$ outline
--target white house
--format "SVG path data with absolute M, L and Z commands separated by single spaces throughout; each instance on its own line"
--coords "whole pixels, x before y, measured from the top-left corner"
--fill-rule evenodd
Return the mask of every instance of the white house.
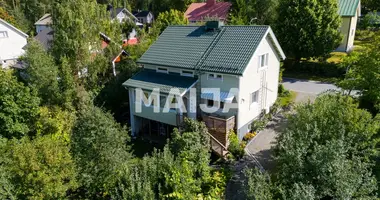
M 36 26 L 36 33 L 38 34 L 44 30 L 48 28 L 51 29 L 52 21 L 52 19 L 51 14 L 47 14 L 49 13 L 45 14 L 44 15 L 44 16 L 39 19 L 34 25 Z
M 23 32 L 12 25 L 8 23 L 2 19 L 0 19 L 0 65 L 4 68 L 6 68 L 15 64 L 16 64 L 18 58 L 24 54 L 25 52 L 23 48 L 23 47 L 27 45 L 27 41 L 28 35 Z
M 206 26 L 170 26 L 163 32 L 159 38 L 137 62 L 142 65 L 142 70 L 123 84 L 129 91 L 132 134 L 150 134 L 167 135 L 171 132 L 173 127 L 179 126 L 184 117 L 199 119 L 205 122 L 213 136 L 223 145 L 228 145 L 228 133 L 231 129 L 236 131 L 241 140 L 250 130 L 252 122 L 259 117 L 263 110 L 268 111 L 275 102 L 277 98 L 280 62 L 285 56 L 270 26 L 224 26 L 219 22 L 207 22 Z M 158 106 L 147 105 L 141 102 L 138 89 L 142 89 L 146 97 L 150 97 L 153 102 L 158 101 Z M 180 102 L 180 98 L 183 102 L 184 109 L 165 109 L 165 103 Z M 218 106 L 215 112 L 204 111 L 201 104 L 208 107 Z M 172 88 L 178 90 L 174 100 L 170 98 Z M 214 89 L 220 90 L 220 94 L 213 94 Z M 236 105 L 226 113 L 223 109 L 232 107 Z M 160 91 L 159 97 L 152 91 Z
M 149 11 L 145 11 L 144 9 L 144 11 L 138 10 L 139 11 L 135 11 L 134 10 L 133 15 L 139 20 L 137 21 L 143 24 L 149 24 L 153 23 L 154 18 L 153 14 Z

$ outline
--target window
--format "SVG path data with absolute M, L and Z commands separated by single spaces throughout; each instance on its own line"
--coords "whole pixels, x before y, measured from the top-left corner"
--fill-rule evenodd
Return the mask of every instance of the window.
M 208 79 L 213 80 L 223 80 L 223 75 L 217 74 L 208 74 Z
M 224 107 L 224 102 L 220 102 L 220 109 L 223 109 Z
M 157 70 L 157 72 L 162 73 L 168 73 L 168 69 L 166 68 L 158 67 Z
M 251 93 L 251 103 L 250 101 L 251 105 L 253 103 L 257 103 L 258 101 L 258 99 L 259 91 L 254 91 L 256 92 Z
M 209 107 L 213 107 L 214 105 L 214 101 L 212 100 L 207 100 L 207 106 Z
M 7 31 L 0 31 L 0 38 L 8 38 L 8 34 Z
M 193 77 L 194 75 L 192 71 L 188 71 L 182 70 L 181 75 L 184 76 Z
M 267 53 L 268 54 L 261 55 L 259 58 L 260 67 L 263 67 L 268 66 L 268 60 L 269 54 Z

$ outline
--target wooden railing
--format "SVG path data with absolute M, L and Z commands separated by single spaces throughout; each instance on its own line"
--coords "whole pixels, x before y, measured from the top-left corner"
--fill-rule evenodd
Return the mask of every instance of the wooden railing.
M 225 157 L 227 153 L 228 155 L 228 150 L 226 146 L 225 146 L 221 143 L 214 137 L 210 134 L 209 133 L 210 138 L 210 142 L 212 151 L 213 151 L 218 155 L 222 157 Z
M 204 115 L 203 117 L 203 121 L 204 121 L 211 135 L 215 138 L 222 144 L 227 147 L 228 147 L 229 142 L 228 141 L 228 133 L 235 128 L 235 116 L 230 117 L 226 119 L 220 118 L 217 117 Z

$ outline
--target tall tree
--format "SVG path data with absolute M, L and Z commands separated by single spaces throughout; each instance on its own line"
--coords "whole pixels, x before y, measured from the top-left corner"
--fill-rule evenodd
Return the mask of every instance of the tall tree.
M 379 35 L 373 39 L 371 45 L 370 45 L 360 53 L 355 52 L 346 58 L 342 64 L 344 67 L 348 67 L 349 69 L 344 80 L 339 83 L 339 86 L 345 89 L 350 91 L 357 90 L 362 94 L 358 97 L 361 99 L 361 106 L 368 109 L 375 114 L 380 112 L 380 91 L 378 86 L 380 85 L 380 65 L 379 61 L 380 57 L 380 35 Z
M 328 198 L 337 199 L 365 198 L 373 197 L 377 187 L 375 179 L 371 172 L 371 163 L 369 159 L 376 154 L 377 134 L 380 129 L 379 122 L 373 119 L 371 114 L 364 110 L 358 109 L 352 98 L 333 94 L 328 94 L 317 98 L 314 105 L 310 103 L 302 105 L 297 108 L 297 115 L 290 117 L 288 127 L 283 134 L 280 135 L 276 147 L 276 159 L 277 165 L 280 170 L 276 173 L 277 184 L 285 187 L 289 195 L 296 184 L 303 184 L 310 191 L 310 187 L 314 188 L 315 193 L 311 193 L 318 199 Z
M 0 136 L 7 138 L 21 138 L 22 136 L 30 134 L 34 129 L 34 124 L 38 114 L 38 107 L 40 100 L 37 96 L 36 92 L 32 90 L 28 87 L 24 86 L 23 83 L 17 81 L 16 77 L 12 75 L 10 71 L 6 71 L 0 70 Z
M 37 90 L 45 105 L 55 105 L 59 104 L 61 99 L 60 94 L 61 94 L 58 81 L 59 77 L 59 68 L 55 65 L 54 58 L 45 51 L 41 45 L 35 39 L 29 42 L 24 59 L 28 66 L 26 70 L 27 76 L 27 81 L 31 86 Z
M 165 30 L 167 26 L 172 25 L 184 25 L 188 24 L 188 21 L 183 12 L 177 10 L 171 9 L 170 11 L 166 11 L 159 14 L 156 20 L 156 25 L 161 31 L 161 32 Z
M 119 124 L 115 122 L 111 114 L 103 112 L 100 108 L 90 106 L 87 109 L 80 111 L 79 115 L 74 127 L 71 142 L 73 156 L 79 168 L 80 173 L 79 178 L 80 183 L 84 186 L 89 193 L 89 197 L 93 197 L 99 193 L 101 194 L 105 194 L 112 190 L 116 183 L 117 177 L 130 159 L 130 155 L 127 151 L 126 143 L 129 138 L 128 131 Z
M 120 47 L 122 43 L 120 24 L 116 21 L 111 21 L 109 13 L 104 5 L 97 4 L 96 0 L 87 0 L 81 1 L 69 0 L 54 4 L 53 11 L 53 21 L 54 39 L 52 47 L 52 52 L 57 62 L 63 59 L 67 60 L 66 66 L 70 66 L 71 76 L 76 77 L 75 82 L 86 85 L 86 89 L 93 90 L 97 90 L 104 80 L 103 77 L 109 77 L 111 73 L 107 73 L 111 70 L 110 60 L 116 55 L 116 50 L 120 52 Z M 111 43 L 105 51 L 101 46 L 102 41 L 99 33 L 103 33 L 111 39 Z
M 12 190 L 8 190 L 8 192 L 18 199 L 59 199 L 64 198 L 69 190 L 75 189 L 76 185 L 76 175 L 75 166 L 70 154 L 67 144 L 61 140 L 52 138 L 51 136 L 47 135 L 48 136 L 38 137 L 31 141 L 28 137 L 24 137 L 20 140 L 14 139 L 8 142 L 7 146 L 1 150 L 5 151 L 0 156 L 1 157 L 6 159 L 0 168 L 4 167 L 8 175 L 8 183 L 12 184 Z
M 284 50 L 288 57 L 299 61 L 303 58 L 319 57 L 327 54 L 337 48 L 340 43 L 342 38 L 339 31 L 340 25 L 340 18 L 338 14 L 338 1 L 334 0 L 304 0 L 300 1 L 286 0 L 281 0 L 278 9 L 278 14 L 280 18 L 275 25 L 275 31 Z

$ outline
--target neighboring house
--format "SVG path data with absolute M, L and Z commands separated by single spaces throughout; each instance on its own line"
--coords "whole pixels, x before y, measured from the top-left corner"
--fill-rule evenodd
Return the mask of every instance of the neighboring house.
M 47 14 L 49 13 L 46 14 L 42 17 L 34 24 L 36 27 L 36 33 L 38 34 L 42 31 L 48 28 L 51 28 L 52 23 L 52 19 L 51 14 Z
M 143 26 L 143 24 L 137 21 L 139 20 L 129 11 L 125 8 L 118 8 L 114 9 L 113 7 L 109 5 L 107 8 L 107 9 L 111 14 L 111 16 L 112 20 L 116 20 L 120 22 L 120 23 L 130 20 L 138 26 Z M 137 33 L 135 29 L 134 28 L 130 34 L 129 33 L 128 40 L 130 39 L 134 40 L 137 36 Z
M 259 117 L 264 109 L 267 113 L 270 107 L 274 104 L 277 98 L 280 65 L 280 61 L 286 58 L 270 26 L 223 26 L 215 22 L 207 22 L 205 26 L 169 26 L 137 62 L 142 65 L 142 70 L 123 84 L 129 91 L 131 126 L 133 135 L 144 134 L 169 135 L 174 127 L 179 126 L 185 117 L 196 119 L 202 119 L 208 127 L 211 134 L 217 139 L 220 144 L 228 146 L 228 132 L 233 128 L 241 140 L 250 130 L 251 123 Z M 159 107 L 147 106 L 137 99 L 136 88 L 143 89 L 146 97 L 150 96 L 155 88 L 160 88 Z M 168 95 L 171 88 L 179 89 L 175 99 L 182 99 L 187 112 L 180 109 L 172 109 L 167 113 L 162 111 L 166 101 L 171 101 Z M 220 109 L 213 113 L 202 112 L 199 104 L 207 104 L 208 106 L 221 105 Z M 235 102 L 239 108 L 232 109 L 227 113 L 222 112 L 223 107 L 229 107 Z M 211 88 L 216 88 L 221 90 L 219 99 L 212 94 Z M 190 92 L 196 88 L 196 103 Z M 136 112 L 137 106 L 141 106 L 143 112 Z M 154 108 L 159 109 L 159 113 L 154 112 Z M 230 93 L 231 88 L 235 89 Z
M 53 39 L 54 31 L 49 27 L 47 28 L 46 28 L 37 34 L 34 38 L 36 40 L 43 46 L 45 50 L 49 50 L 51 47 Z
M 0 65 L 4 68 L 6 68 L 13 65 L 17 63 L 17 59 L 25 53 L 23 47 L 27 45 L 27 41 L 28 35 L 2 19 L 0 19 Z
M 153 14 L 149 11 L 135 11 L 134 10 L 133 15 L 139 20 L 137 21 L 143 24 L 152 24 L 154 19 L 154 18 Z
M 120 23 L 124 21 L 131 20 L 134 22 L 137 22 L 138 20 L 132 13 L 125 8 L 117 8 L 115 9 L 111 8 L 111 10 L 109 10 L 111 14 L 111 18 L 115 20 L 118 20 Z
M 354 43 L 356 28 L 358 20 L 361 14 L 361 5 L 360 0 L 338 0 L 339 2 L 339 15 L 341 16 L 342 20 L 342 24 L 340 30 L 343 36 L 343 38 L 342 42 L 336 51 L 346 52 L 350 52 L 353 48 L 354 47 Z
M 192 3 L 188 8 L 185 13 L 185 17 L 188 18 L 188 19 L 190 23 L 194 23 L 207 20 L 207 18 L 217 18 L 222 21 L 226 21 L 230 9 L 232 5 L 231 3 L 227 2 L 216 2 L 216 0 L 207 0 L 207 2 L 205 3 Z

